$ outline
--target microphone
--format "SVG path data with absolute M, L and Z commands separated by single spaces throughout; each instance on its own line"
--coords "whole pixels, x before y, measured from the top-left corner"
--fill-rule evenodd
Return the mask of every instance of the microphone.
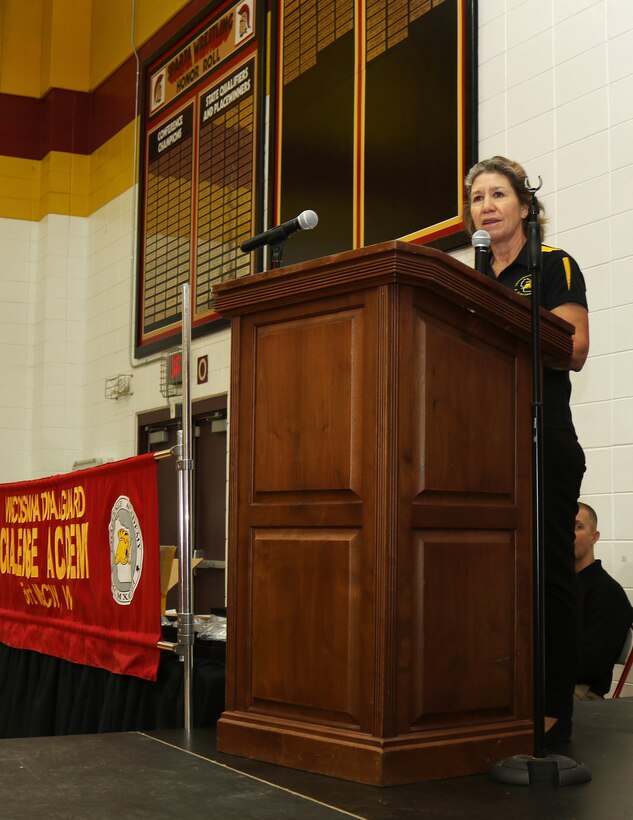
M 305 210 L 296 217 L 278 226 L 269 229 L 248 239 L 241 243 L 240 248 L 244 253 L 249 252 L 266 245 L 281 243 L 290 235 L 295 232 L 301 230 L 312 230 L 318 223 L 318 217 L 315 211 L 311 210 Z
M 477 230 L 472 236 L 471 243 L 475 250 L 475 269 L 486 276 L 488 265 L 488 252 L 491 241 L 490 234 L 484 230 Z

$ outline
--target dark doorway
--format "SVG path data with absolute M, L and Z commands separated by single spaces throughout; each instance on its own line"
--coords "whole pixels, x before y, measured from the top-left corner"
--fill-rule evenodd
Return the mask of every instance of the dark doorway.
M 226 522 L 227 396 L 221 396 L 194 402 L 192 409 L 194 432 L 193 454 L 194 466 L 192 484 L 193 496 L 192 532 L 194 556 L 203 559 L 194 572 L 194 610 L 197 615 L 225 609 L 225 544 Z M 158 460 L 159 525 L 160 543 L 166 545 L 178 545 L 179 516 L 178 474 L 175 457 Z M 166 450 L 176 445 L 180 419 L 171 417 L 169 409 L 138 415 L 138 454 Z M 177 592 L 174 588 L 167 596 L 167 608 L 177 608 Z

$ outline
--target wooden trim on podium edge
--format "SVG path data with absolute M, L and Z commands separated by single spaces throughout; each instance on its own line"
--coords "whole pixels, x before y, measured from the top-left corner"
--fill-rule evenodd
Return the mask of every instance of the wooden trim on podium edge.
M 217 724 L 217 747 L 220 752 L 369 785 L 384 787 L 484 773 L 497 761 L 516 754 L 531 754 L 533 749 L 533 728 L 531 720 L 513 724 L 512 729 L 504 731 L 501 724 L 494 724 L 494 730 L 486 733 L 464 735 L 463 729 L 438 731 L 434 738 L 422 733 L 382 739 L 358 734 L 339 732 L 324 733 L 323 727 L 311 727 L 307 724 L 285 724 L 276 720 L 268 722 L 260 715 L 224 712 Z
M 266 305 L 267 309 L 284 304 L 306 302 L 321 296 L 375 287 L 382 284 L 409 284 L 432 292 L 439 291 L 466 310 L 475 309 L 480 317 L 501 328 L 513 327 L 523 341 L 530 343 L 532 322 L 530 300 L 516 294 L 453 257 L 435 249 L 397 240 L 386 242 L 248 276 L 215 285 L 213 289 L 216 310 L 222 317 L 231 318 L 251 312 L 256 305 Z M 572 345 L 571 337 L 572 325 L 541 307 L 541 342 L 543 354 L 571 355 Z M 441 283 L 437 278 L 438 261 L 443 266 Z

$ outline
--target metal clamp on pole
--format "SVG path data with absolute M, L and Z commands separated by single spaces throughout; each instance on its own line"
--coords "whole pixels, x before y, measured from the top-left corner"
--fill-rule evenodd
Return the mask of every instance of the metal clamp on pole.
M 184 647 L 187 646 L 192 646 L 194 642 L 194 615 L 191 613 L 183 613 L 185 612 L 177 614 L 177 626 L 178 644 Z
M 169 651 L 178 654 L 182 654 L 183 650 L 179 643 L 163 640 L 162 639 L 157 642 L 157 648 L 163 651 Z

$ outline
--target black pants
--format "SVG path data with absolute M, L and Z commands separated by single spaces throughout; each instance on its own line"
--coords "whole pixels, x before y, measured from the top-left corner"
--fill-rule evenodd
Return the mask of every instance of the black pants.
M 543 435 L 544 574 L 545 578 L 544 601 L 545 616 L 544 631 L 545 670 L 545 715 L 561 718 L 571 718 L 573 707 L 573 697 L 577 674 L 580 614 L 580 588 L 575 570 L 574 555 L 575 520 L 582 479 L 585 469 L 584 453 L 572 431 L 544 428 Z

